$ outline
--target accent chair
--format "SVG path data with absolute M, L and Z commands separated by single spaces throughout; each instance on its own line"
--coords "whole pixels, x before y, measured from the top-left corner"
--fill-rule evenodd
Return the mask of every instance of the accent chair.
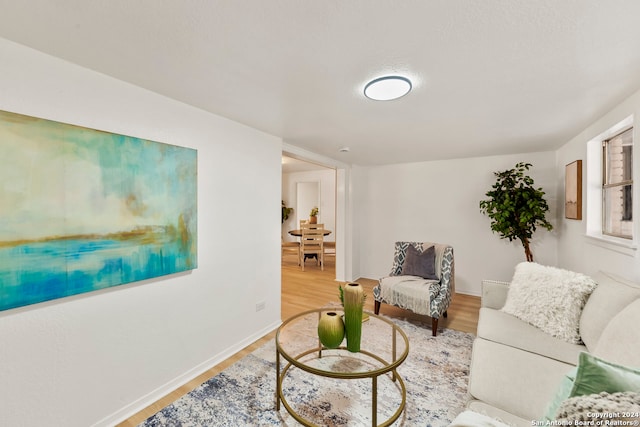
M 389 276 L 381 278 L 373 290 L 374 298 L 374 313 L 379 314 L 381 303 L 385 303 L 409 310 L 418 314 L 430 316 L 432 320 L 432 335 L 436 336 L 439 317 L 447 317 L 447 311 L 455 291 L 454 262 L 453 249 L 450 245 L 427 242 L 396 242 L 393 265 Z

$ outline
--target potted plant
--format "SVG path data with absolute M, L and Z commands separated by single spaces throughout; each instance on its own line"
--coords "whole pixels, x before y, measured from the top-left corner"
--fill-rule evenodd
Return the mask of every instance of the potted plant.
M 500 172 L 493 172 L 497 179 L 491 190 L 485 194 L 490 199 L 480 201 L 480 211 L 491 218 L 491 229 L 499 234 L 501 238 L 506 238 L 510 241 L 516 239 L 520 240 L 524 248 L 527 261 L 533 262 L 533 256 L 530 246 L 530 240 L 538 225 L 551 231 L 554 226 L 546 220 L 545 215 L 549 208 L 541 188 L 534 188 L 534 180 L 524 173 L 533 165 L 521 162 L 516 164 L 515 168 Z
M 290 215 L 293 211 L 293 208 L 287 207 L 283 199 L 282 201 L 282 223 L 283 223 L 288 219 Z
M 312 224 L 316 224 L 317 222 L 317 216 L 319 212 L 318 208 L 316 207 L 315 207 L 311 209 L 310 216 L 310 221 L 308 221 Z

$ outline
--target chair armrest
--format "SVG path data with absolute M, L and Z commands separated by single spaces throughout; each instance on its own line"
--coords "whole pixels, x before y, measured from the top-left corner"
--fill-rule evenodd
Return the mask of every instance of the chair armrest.
M 489 280 L 482 280 L 482 289 L 481 306 L 484 307 L 496 309 L 501 309 L 504 305 L 506 301 L 509 286 L 509 282 Z

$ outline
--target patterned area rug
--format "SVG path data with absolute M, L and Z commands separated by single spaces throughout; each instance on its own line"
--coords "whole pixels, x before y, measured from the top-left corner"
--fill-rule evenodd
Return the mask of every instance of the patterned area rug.
M 168 426 L 194 427 L 207 426 L 300 426 L 282 405 L 280 411 L 275 410 L 275 344 L 272 340 L 145 421 L 140 427 Z M 402 320 L 394 320 L 407 334 L 410 344 L 409 356 L 398 370 L 406 385 L 407 397 L 405 410 L 393 426 L 447 426 L 463 408 L 468 400 L 467 389 L 473 335 L 448 329 L 442 330 L 435 339 L 428 328 Z M 323 426 L 371 426 L 371 380 L 340 380 L 317 377 L 292 367 L 283 383 L 283 390 L 290 405 L 306 419 Z M 387 419 L 396 411 L 401 399 L 398 385 L 387 375 L 378 379 L 378 424 Z

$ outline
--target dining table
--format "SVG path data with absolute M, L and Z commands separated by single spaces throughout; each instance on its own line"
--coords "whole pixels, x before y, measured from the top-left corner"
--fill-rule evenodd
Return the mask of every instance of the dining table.
M 293 236 L 300 237 L 302 236 L 302 230 L 300 229 L 296 229 L 292 230 L 289 230 L 288 233 Z M 327 236 L 332 233 L 331 232 L 331 231 L 327 229 L 323 229 L 323 236 Z
M 302 237 L 302 230 L 300 229 L 295 229 L 287 231 L 289 234 L 296 237 Z M 317 259 L 317 255 L 315 254 L 305 254 L 304 259 L 305 262 L 308 259 Z M 331 230 L 325 229 L 323 229 L 323 236 L 327 236 L 331 234 Z

